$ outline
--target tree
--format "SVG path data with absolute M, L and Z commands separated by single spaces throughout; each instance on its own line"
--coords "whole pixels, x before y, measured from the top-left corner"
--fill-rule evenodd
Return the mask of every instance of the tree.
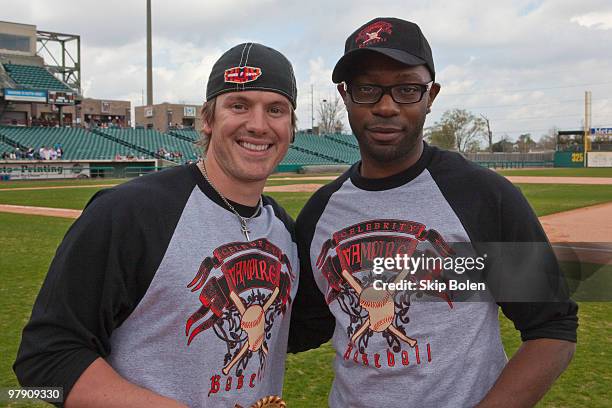
M 493 143 L 492 147 L 492 151 L 495 152 L 504 152 L 508 153 L 513 151 L 513 145 L 514 145 L 510 140 L 509 136 L 508 135 L 504 135 L 501 139 L 501 140 L 495 143 Z
M 453 133 L 448 125 L 439 124 L 435 124 L 435 125 L 425 129 L 425 139 L 432 145 L 437 146 L 444 149 L 451 150 L 455 149 L 456 145 L 455 137 Z
M 543 150 L 555 150 L 557 143 L 557 138 L 558 128 L 553 126 L 546 135 L 542 135 L 536 145 L 537 148 Z
M 434 131 L 428 135 L 446 143 L 454 139 L 454 145 L 456 149 L 462 152 L 467 151 L 473 151 L 481 146 L 479 139 L 485 134 L 486 122 L 482 119 L 477 117 L 468 111 L 463 109 L 455 109 L 451 110 L 447 110 L 442 116 L 440 120 L 431 128 Z
M 329 101 L 324 99 L 320 102 L 318 109 L 319 118 L 319 132 L 324 134 L 337 133 L 341 133 L 344 126 L 341 117 L 344 110 L 344 105 L 339 97 L 336 96 L 333 100 Z
M 481 114 L 481 116 L 485 122 L 486 124 L 487 129 L 486 134 L 486 138 L 488 142 L 488 147 L 489 153 L 493 153 L 493 134 L 490 128 L 490 123 L 489 119 L 485 116 Z
M 533 140 L 530 133 L 525 133 L 527 134 L 522 134 L 518 137 L 517 142 L 518 147 L 520 153 L 527 153 L 532 149 L 534 148 L 536 144 Z

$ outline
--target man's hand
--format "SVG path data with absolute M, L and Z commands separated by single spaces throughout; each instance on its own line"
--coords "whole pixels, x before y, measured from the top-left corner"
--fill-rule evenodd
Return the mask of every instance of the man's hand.
M 122 378 L 103 358 L 98 358 L 84 371 L 70 391 L 65 402 L 65 408 L 72 408 L 80 407 L 95 408 L 100 407 L 109 408 L 130 407 L 134 408 L 143 407 L 177 408 L 186 406 L 174 400 L 158 395 L 151 391 L 133 384 Z
M 537 339 L 524 342 L 507 364 L 494 385 L 485 397 L 476 407 L 481 408 L 506 407 L 532 407 L 541 399 L 559 376 L 566 368 L 571 360 L 575 351 L 575 343 L 562 340 L 550 339 Z

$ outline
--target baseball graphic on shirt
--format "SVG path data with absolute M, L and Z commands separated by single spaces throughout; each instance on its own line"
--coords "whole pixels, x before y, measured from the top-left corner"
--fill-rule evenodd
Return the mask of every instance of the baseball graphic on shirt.
M 284 315 L 291 300 L 290 296 L 292 281 L 296 279 L 287 256 L 280 249 L 265 238 L 247 242 L 233 242 L 220 246 L 213 251 L 213 255 L 204 259 L 194 278 L 187 286 L 192 292 L 199 291 L 200 307 L 187 319 L 185 330 L 188 347 L 202 333 L 209 330 L 227 345 L 227 354 L 220 356 L 221 372 L 226 376 L 235 370 L 235 375 L 240 376 L 251 360 L 256 355 L 260 371 L 268 354 L 268 344 L 276 317 Z
M 377 290 L 372 287 L 368 287 L 360 294 L 359 304 L 368 311 L 369 319 L 369 328 L 376 332 L 381 332 L 387 329 L 390 325 L 392 323 L 395 312 L 395 305 L 390 293 L 386 291 Z
M 258 305 L 252 305 L 247 309 L 242 317 L 241 324 L 240 323 L 241 328 L 247 332 L 248 340 L 248 348 L 252 351 L 257 351 L 261 347 L 264 333 L 264 312 L 262 307 Z
M 453 250 L 436 230 L 430 229 L 418 222 L 393 219 L 377 219 L 354 224 L 332 234 L 332 238 L 323 243 L 316 264 L 330 286 L 326 298 L 327 303 L 337 302 L 342 312 L 347 313 L 350 317 L 350 323 L 347 329 L 349 344 L 356 346 L 360 352 L 364 353 L 370 343 L 369 339 L 374 336 L 382 336 L 392 350 L 399 351 L 404 343 L 411 348 L 417 347 L 418 340 L 410 336 L 410 330 L 408 313 L 410 306 L 412 293 L 403 292 L 400 296 L 399 291 L 377 288 L 374 285 L 375 280 L 381 280 L 394 286 L 408 278 L 413 279 L 440 279 L 441 269 L 426 269 L 410 272 L 406 269 L 401 270 L 387 271 L 385 276 L 374 276 L 372 269 L 374 258 L 392 258 L 396 256 L 415 257 L 426 252 L 428 256 L 441 257 L 452 256 Z M 446 292 L 431 293 L 424 291 L 429 294 L 442 298 L 453 308 L 450 298 Z

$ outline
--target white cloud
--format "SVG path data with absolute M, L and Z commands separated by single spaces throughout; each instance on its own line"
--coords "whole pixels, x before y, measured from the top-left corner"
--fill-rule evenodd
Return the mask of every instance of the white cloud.
M 598 29 L 603 30 L 607 30 L 612 29 L 612 12 L 604 13 L 597 12 L 593 12 L 570 18 L 570 21 L 584 27 Z

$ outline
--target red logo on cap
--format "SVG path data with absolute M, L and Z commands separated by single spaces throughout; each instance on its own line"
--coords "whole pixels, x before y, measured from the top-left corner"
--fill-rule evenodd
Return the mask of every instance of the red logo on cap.
M 375 44 L 387 41 L 388 37 L 392 34 L 392 27 L 391 23 L 384 21 L 379 21 L 369 25 L 360 31 L 357 36 L 355 41 L 359 48 L 366 47 Z M 383 34 L 387 34 L 387 36 L 383 36 Z
M 262 72 L 261 68 L 255 67 L 245 66 L 243 67 L 236 67 L 230 68 L 225 70 L 224 75 L 224 81 L 227 83 L 236 83 L 240 84 L 248 82 L 254 81 L 261 76 Z

